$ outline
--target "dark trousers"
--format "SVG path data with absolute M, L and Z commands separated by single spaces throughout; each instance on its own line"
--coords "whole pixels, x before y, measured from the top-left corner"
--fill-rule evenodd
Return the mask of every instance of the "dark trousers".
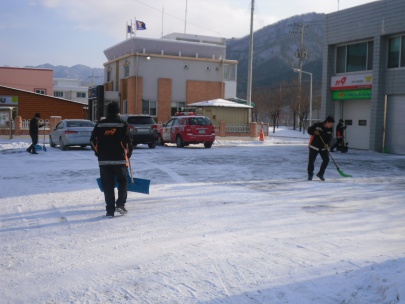
M 333 150 L 340 145 L 341 146 L 343 146 L 343 139 L 341 138 L 337 138 L 337 140 L 335 144 L 331 147 L 331 150 Z
M 100 175 L 106 203 L 106 209 L 107 213 L 114 213 L 115 207 L 124 206 L 126 202 L 127 198 L 127 190 L 128 186 L 127 173 L 127 167 L 124 165 L 101 165 L 100 168 Z M 115 177 L 119 183 L 118 192 L 118 198 L 115 202 L 115 194 L 114 190 L 115 182 Z
M 38 141 L 38 134 L 34 135 L 31 135 L 30 133 L 31 141 L 32 139 L 32 143 L 29 147 L 28 150 L 31 151 L 35 151 L 35 147 L 33 146 L 37 145 Z
M 308 175 L 311 176 L 313 175 L 314 167 L 314 163 L 318 154 L 318 152 L 321 156 L 323 161 L 320 168 L 319 172 L 319 175 L 323 176 L 326 169 L 328 165 L 329 161 L 329 154 L 327 150 L 322 151 L 318 151 L 314 149 L 310 148 L 309 147 L 309 152 L 308 171 Z

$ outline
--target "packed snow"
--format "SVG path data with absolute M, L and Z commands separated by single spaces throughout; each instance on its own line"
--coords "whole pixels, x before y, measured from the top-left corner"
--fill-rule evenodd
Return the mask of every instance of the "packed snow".
M 1 303 L 323 303 L 405 303 L 405 156 L 348 149 L 348 153 L 332 153 L 342 171 L 355 177 L 342 178 L 331 160 L 325 174 L 326 182 L 306 180 L 309 135 L 281 128 L 263 142 L 256 141 L 220 140 L 209 150 L 200 145 L 179 149 L 172 145 L 150 149 L 143 145 L 137 146 L 131 158 L 134 176 L 151 180 L 150 195 L 129 192 L 127 206 L 129 214 L 111 219 L 105 217 L 105 200 L 96 183 L 99 173 L 97 161 L 91 149 L 72 148 L 66 151 L 48 147 L 35 156 L 25 152 L 30 140 L 0 140 L 1 169 L 0 174 L 0 287 Z M 319 156 L 314 167 L 319 168 L 321 160 Z

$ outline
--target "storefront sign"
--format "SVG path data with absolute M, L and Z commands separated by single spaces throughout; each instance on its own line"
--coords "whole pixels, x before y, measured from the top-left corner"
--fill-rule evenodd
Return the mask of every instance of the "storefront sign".
M 372 88 L 372 80 L 373 76 L 371 72 L 366 74 L 347 75 L 345 76 L 335 76 L 331 78 L 331 90 L 346 90 L 361 89 L 365 89 Z
M 340 91 L 334 91 L 333 94 L 333 99 L 336 100 L 356 99 L 370 99 L 372 95 L 372 90 L 370 89 L 366 89 L 362 90 L 358 90 Z
M 18 105 L 18 97 L 16 96 L 0 96 L 0 105 Z

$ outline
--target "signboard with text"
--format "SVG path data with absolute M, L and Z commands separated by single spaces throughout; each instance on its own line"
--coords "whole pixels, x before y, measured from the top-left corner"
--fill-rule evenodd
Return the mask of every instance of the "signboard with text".
M 366 73 L 364 74 L 360 74 L 340 76 L 335 76 L 331 78 L 331 90 L 345 90 L 366 89 L 371 89 L 372 87 L 372 80 L 373 76 L 372 73 Z
M 92 87 L 94 88 L 90 88 L 88 92 L 88 98 L 97 98 L 97 87 Z
M 0 96 L 0 105 L 18 105 L 18 97 L 16 96 Z
M 333 100 L 337 100 L 356 99 L 371 99 L 372 91 L 371 89 L 364 89 L 363 90 L 359 90 L 339 91 L 334 91 L 333 94 Z

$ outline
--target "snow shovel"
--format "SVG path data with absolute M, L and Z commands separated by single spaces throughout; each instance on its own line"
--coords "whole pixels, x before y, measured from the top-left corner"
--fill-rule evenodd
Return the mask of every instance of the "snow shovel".
M 133 178 L 132 173 L 132 168 L 130 160 L 128 158 L 131 175 L 129 173 L 127 169 L 128 189 L 128 191 L 133 192 L 141 193 L 145 194 L 149 194 L 149 192 L 150 180 L 143 179 Z M 104 192 L 101 182 L 101 178 L 96 179 L 96 180 L 101 192 Z M 115 186 L 113 187 L 118 188 L 119 184 L 116 179 Z M 93 143 L 91 141 L 92 147 L 96 150 Z M 128 146 L 127 144 L 127 148 L 128 150 Z
M 43 147 L 43 151 L 46 152 L 47 152 L 47 149 L 45 145 L 45 121 L 44 123 L 44 127 L 43 125 L 44 131 L 44 136 Z
M 344 177 L 353 177 L 352 175 L 348 175 L 341 171 L 334 160 L 329 150 L 327 148 L 327 150 L 335 165 L 340 175 Z M 321 136 L 319 135 L 320 138 L 324 145 L 325 145 L 325 144 Z

